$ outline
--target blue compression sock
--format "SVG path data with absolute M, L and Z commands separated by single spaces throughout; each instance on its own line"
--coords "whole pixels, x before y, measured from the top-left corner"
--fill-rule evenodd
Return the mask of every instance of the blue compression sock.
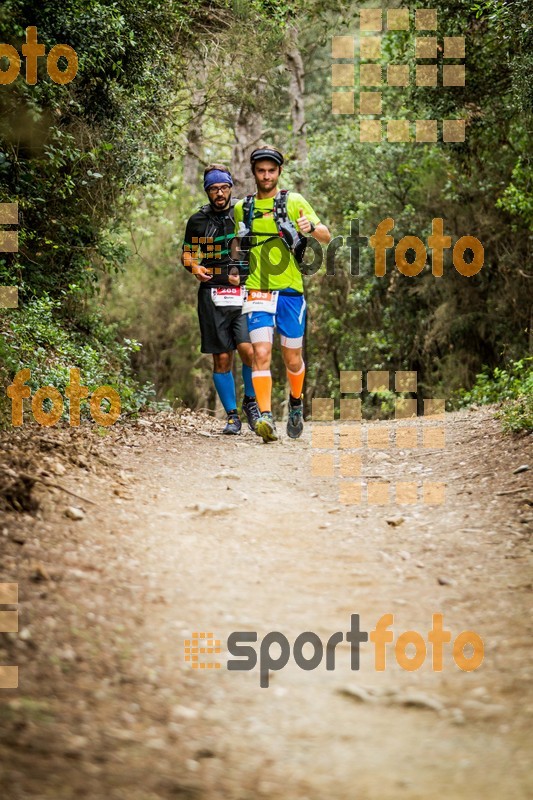
M 253 386 L 252 377 L 252 368 L 242 363 L 242 375 L 244 386 L 244 394 L 248 397 L 255 397 L 255 391 Z
M 215 387 L 226 413 L 235 410 L 237 407 L 235 384 L 232 372 L 213 372 L 213 379 Z

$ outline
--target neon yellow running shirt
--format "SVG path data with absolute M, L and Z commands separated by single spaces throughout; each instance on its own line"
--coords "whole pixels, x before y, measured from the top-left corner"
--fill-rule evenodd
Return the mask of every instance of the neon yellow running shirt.
M 273 213 L 275 197 L 263 199 L 254 198 L 254 217 L 252 223 L 252 235 L 257 238 L 252 242 L 258 242 L 250 251 L 250 273 L 245 286 L 250 289 L 277 290 L 290 289 L 303 293 L 303 280 L 297 261 L 280 239 Z M 287 213 L 290 221 L 295 225 L 302 209 L 305 216 L 316 226 L 320 221 L 310 204 L 298 193 L 290 192 L 287 199 Z M 239 229 L 239 223 L 243 221 L 243 208 L 244 200 L 240 200 L 235 206 L 235 234 Z M 279 240 L 269 238 L 277 236 Z

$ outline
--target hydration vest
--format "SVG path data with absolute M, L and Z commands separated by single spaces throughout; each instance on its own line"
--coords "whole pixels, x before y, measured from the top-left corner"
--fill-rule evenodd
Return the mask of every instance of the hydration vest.
M 278 231 L 277 235 L 255 234 L 264 237 L 260 242 L 253 243 L 249 241 L 254 237 L 253 226 L 253 218 L 255 202 L 255 195 L 251 194 L 246 196 L 243 205 L 243 221 L 248 231 L 248 235 L 241 240 L 240 248 L 242 252 L 248 252 L 253 248 L 272 240 L 279 236 L 294 256 L 298 264 L 302 263 L 307 245 L 307 237 L 303 236 L 289 218 L 287 209 L 289 190 L 281 190 L 275 195 L 273 213 Z

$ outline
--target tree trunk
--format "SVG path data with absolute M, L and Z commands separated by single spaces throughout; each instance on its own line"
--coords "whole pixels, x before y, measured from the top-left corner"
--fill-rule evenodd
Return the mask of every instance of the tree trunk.
M 256 109 L 260 104 L 259 99 L 263 92 L 262 83 L 258 82 L 256 88 L 256 102 L 254 107 L 246 103 L 239 108 L 234 125 L 234 142 L 232 156 L 232 175 L 234 182 L 233 196 L 237 198 L 241 198 L 255 190 L 255 185 L 250 170 L 249 158 L 250 154 L 260 143 L 263 135 L 262 114 Z
M 205 112 L 205 88 L 207 71 L 205 63 L 198 60 L 190 61 L 188 73 L 191 85 L 191 115 L 186 134 L 187 139 L 186 150 L 183 160 L 183 183 L 192 193 L 196 193 L 199 187 L 201 166 L 204 162 L 203 157 L 203 123 Z
M 304 65 L 298 45 L 298 29 L 292 25 L 289 31 L 289 39 L 286 54 L 286 64 L 289 75 L 289 94 L 292 128 L 292 145 L 296 162 L 294 174 L 294 183 L 296 191 L 301 192 L 304 186 L 303 171 L 307 158 L 306 122 L 305 117 L 304 92 Z

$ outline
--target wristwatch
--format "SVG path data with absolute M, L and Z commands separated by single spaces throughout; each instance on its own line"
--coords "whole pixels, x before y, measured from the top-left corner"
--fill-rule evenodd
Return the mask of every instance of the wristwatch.
M 314 223 L 310 222 L 311 228 L 309 232 L 309 233 L 313 233 L 315 231 L 316 227 L 316 225 Z

